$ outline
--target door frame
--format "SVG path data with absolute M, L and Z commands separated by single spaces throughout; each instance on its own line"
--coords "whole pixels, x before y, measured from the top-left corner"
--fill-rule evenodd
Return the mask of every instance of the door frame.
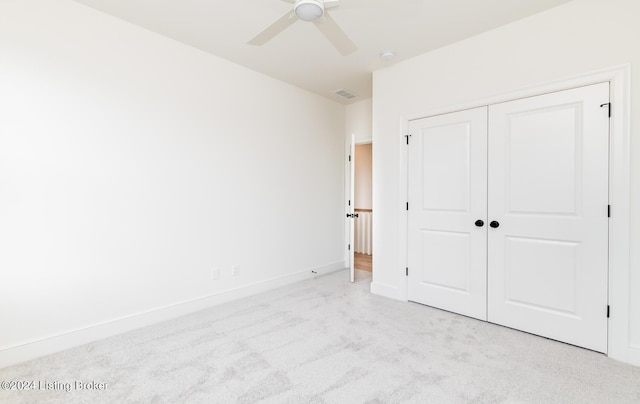
M 350 270 L 350 282 L 355 282 L 355 270 L 352 271 L 352 265 L 351 259 L 353 252 L 354 245 L 350 245 L 353 219 L 346 218 L 346 214 L 352 213 L 355 208 L 355 201 L 351 199 L 351 194 L 355 186 L 355 176 L 352 181 L 351 174 L 351 167 L 354 166 L 354 174 L 355 172 L 355 156 L 352 161 L 351 155 L 355 155 L 355 147 L 359 145 L 373 144 L 373 137 L 361 138 L 359 139 L 356 133 L 349 133 L 345 138 L 345 171 L 344 190 L 345 194 L 344 203 L 345 210 L 344 235 L 345 239 L 344 248 L 344 267 Z M 352 143 L 354 147 L 353 152 L 351 150 Z M 349 250 L 349 244 L 352 251 Z M 372 176 L 373 179 L 373 171 Z
M 408 198 L 408 149 L 406 145 L 409 121 L 493 104 L 605 82 L 610 82 L 610 100 L 611 106 L 609 168 L 609 202 L 611 206 L 611 216 L 609 220 L 609 268 L 608 303 L 611 308 L 611 314 L 608 320 L 608 356 L 625 362 L 640 363 L 640 347 L 631 346 L 629 337 L 630 293 L 629 289 L 630 275 L 629 260 L 630 246 L 630 93 L 631 64 L 625 64 L 538 84 L 515 90 L 486 97 L 468 102 L 400 116 L 400 135 L 398 139 L 400 154 L 399 195 L 398 206 L 403 208 Z M 398 268 L 404 272 L 408 262 L 408 212 L 399 208 L 400 215 Z M 403 285 L 404 291 L 400 291 L 407 301 L 408 279 Z
M 356 151 L 355 135 L 352 133 L 349 149 L 349 177 L 348 210 L 347 219 L 349 230 L 348 249 L 348 253 L 350 276 L 350 282 L 355 283 L 355 220 L 354 216 L 355 208 L 355 193 Z M 350 214 L 352 218 L 348 218 Z

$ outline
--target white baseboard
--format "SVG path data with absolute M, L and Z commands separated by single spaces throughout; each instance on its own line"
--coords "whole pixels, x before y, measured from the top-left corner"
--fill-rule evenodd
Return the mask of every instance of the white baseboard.
M 612 359 L 625 363 L 640 367 L 640 347 L 636 344 L 631 343 L 623 349 L 619 349 L 614 352 L 610 351 L 608 356 Z
M 313 275 L 318 276 L 324 275 L 345 269 L 349 266 L 347 265 L 346 265 L 345 261 L 338 261 L 336 262 L 312 269 L 313 273 Z
M 629 358 L 624 362 L 627 362 L 633 365 L 638 366 L 640 367 L 640 346 L 635 345 L 631 345 L 629 348 Z
M 99 340 L 185 315 L 214 306 L 308 279 L 340 270 L 345 268 L 343 260 L 301 271 L 219 292 L 213 294 L 135 314 L 73 330 L 60 334 L 0 350 L 0 368 L 2 368 Z
M 399 288 L 393 286 L 375 282 L 372 282 L 370 288 L 371 293 L 396 300 L 407 301 L 406 297 L 401 295 Z

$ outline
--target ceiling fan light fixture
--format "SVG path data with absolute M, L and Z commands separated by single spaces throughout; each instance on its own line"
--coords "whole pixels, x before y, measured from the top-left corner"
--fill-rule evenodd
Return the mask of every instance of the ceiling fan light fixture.
M 307 21 L 314 21 L 318 19 L 323 16 L 324 12 L 324 6 L 322 1 L 318 0 L 297 0 L 294 6 L 294 10 L 296 15 L 302 20 Z

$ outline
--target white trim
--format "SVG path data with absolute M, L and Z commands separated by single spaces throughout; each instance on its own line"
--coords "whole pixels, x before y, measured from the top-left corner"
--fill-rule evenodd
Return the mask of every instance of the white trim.
M 0 350 L 0 368 L 2 368 L 95 341 L 189 314 L 218 305 L 318 276 L 345 269 L 344 260 L 332 263 L 255 283 L 219 292 L 198 298 L 123 317 L 26 343 Z M 312 270 L 318 273 L 313 275 Z
M 633 364 L 637 366 L 640 366 L 640 346 L 632 345 L 629 348 L 629 358 L 627 362 Z
M 633 360 L 630 333 L 630 266 L 630 186 L 631 182 L 630 171 L 631 164 L 630 157 L 630 96 L 631 68 L 629 64 L 612 71 L 610 75 L 612 112 L 610 132 L 610 167 L 609 194 L 612 210 L 609 225 L 609 303 L 611 307 L 611 317 L 609 321 L 609 334 L 608 355 L 613 358 L 640 366 L 640 354 Z
M 347 267 L 346 263 L 343 259 L 342 261 L 338 261 L 318 267 L 311 270 L 316 272 L 315 277 L 325 275 L 345 269 Z M 304 271 L 302 271 L 297 274 L 304 273 Z M 295 283 L 293 282 L 288 282 L 287 284 Z M 288 276 L 294 276 L 294 274 Z
M 376 282 L 372 282 L 370 285 L 370 292 L 373 294 L 397 300 L 403 301 L 407 301 L 406 297 L 406 293 L 402 293 L 400 289 L 394 286 L 380 283 Z
M 344 226 L 344 238 L 343 253 L 345 265 L 348 269 L 350 265 L 350 252 L 348 248 L 348 245 L 350 241 L 350 221 L 346 215 L 350 213 L 350 207 L 349 205 L 351 185 L 351 177 L 350 173 L 351 163 L 349 157 L 351 154 L 351 140 L 355 133 L 351 133 L 350 135 L 345 136 L 344 171 L 344 208 L 343 212 Z
M 371 144 L 373 146 L 373 137 L 357 140 L 354 132 L 348 140 L 355 139 L 352 141 L 355 146 Z M 350 172 L 351 167 L 349 164 L 347 171 L 349 174 L 349 192 L 347 196 L 347 200 L 351 198 L 350 191 L 351 193 L 352 188 Z M 348 218 L 346 222 L 347 232 L 347 236 L 348 242 L 349 244 L 351 236 L 350 227 L 351 221 Z M 347 254 L 349 258 L 346 262 L 347 264 L 346 266 L 350 268 L 350 262 L 351 252 L 347 250 Z M 350 281 L 353 283 L 355 278 L 355 266 L 354 268 L 354 272 L 351 277 Z M 376 221 L 375 214 L 376 216 L 375 209 L 373 212 L 373 220 L 374 224 Z M 353 206 L 355 209 L 355 197 L 354 195 Z M 353 187 L 355 192 L 355 177 Z M 346 203 L 347 209 L 351 208 L 347 204 Z M 349 209 L 346 213 L 352 213 Z M 373 264 L 372 262 L 372 274 L 373 272 Z M 348 146 L 351 147 L 351 141 Z M 353 152 L 355 156 L 355 148 Z M 373 148 L 372 153 L 373 155 Z M 373 172 L 372 177 L 373 179 Z
M 400 139 L 399 156 L 399 169 L 400 177 L 398 195 L 400 195 L 399 208 L 399 231 L 398 235 L 399 249 L 400 253 L 398 259 L 398 268 L 400 275 L 405 277 L 405 282 L 400 282 L 400 292 L 403 296 L 403 300 L 408 301 L 408 279 L 406 272 L 408 265 L 408 212 L 406 208 L 409 199 L 408 190 L 408 157 L 407 136 L 409 136 L 408 129 L 408 124 L 409 120 L 401 116 L 399 125 L 401 135 Z
M 355 210 L 355 180 L 356 164 L 355 166 L 356 158 L 356 147 L 355 134 L 353 134 L 350 140 L 350 144 L 349 148 L 350 152 L 349 177 L 349 199 L 351 202 L 349 205 L 349 214 L 351 218 L 347 220 L 349 224 L 349 241 L 348 243 L 350 248 L 348 249 L 349 255 L 349 264 L 350 282 L 355 283 L 355 259 L 354 255 L 355 251 L 355 220 L 353 215 Z
M 631 64 L 622 65 L 526 87 L 515 91 L 497 94 L 481 99 L 406 115 L 401 117 L 400 134 L 402 140 L 407 131 L 409 121 L 417 119 L 529 97 L 609 81 L 611 85 L 610 100 L 612 104 L 610 172 L 610 189 L 609 196 L 612 209 L 612 216 L 609 222 L 609 303 L 611 307 L 611 317 L 609 321 L 608 346 L 608 355 L 613 358 L 640 366 L 640 349 L 630 345 L 630 270 L 629 265 L 630 239 L 630 112 Z M 408 160 L 406 150 L 401 152 L 400 171 L 399 202 L 403 204 L 407 197 L 408 177 Z M 406 239 L 407 225 L 407 213 L 400 216 L 400 244 L 399 263 L 406 262 L 408 244 Z M 407 281 L 404 281 L 404 294 L 406 300 Z

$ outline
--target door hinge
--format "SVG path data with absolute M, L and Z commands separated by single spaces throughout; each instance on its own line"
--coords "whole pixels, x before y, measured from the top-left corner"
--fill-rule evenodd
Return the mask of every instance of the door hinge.
M 610 119 L 612 110 L 611 106 L 612 107 L 611 103 L 605 103 L 600 105 L 601 108 L 605 106 L 609 107 L 608 108 L 608 116 Z
M 408 267 L 406 267 L 406 276 L 408 276 Z
M 409 145 L 409 139 L 410 135 L 408 134 L 404 135 L 404 136 L 406 140 L 406 144 Z
M 348 202 L 348 206 L 351 206 L 351 202 L 350 199 Z
M 406 202 L 406 209 L 408 212 L 409 208 L 409 202 Z
M 348 244 L 348 249 L 350 252 L 350 244 Z
M 608 205 L 608 207 L 607 214 L 610 219 L 611 216 L 611 205 Z
M 348 161 L 351 162 L 351 155 L 348 156 Z
M 607 318 L 610 318 L 610 307 L 611 306 L 607 305 Z

